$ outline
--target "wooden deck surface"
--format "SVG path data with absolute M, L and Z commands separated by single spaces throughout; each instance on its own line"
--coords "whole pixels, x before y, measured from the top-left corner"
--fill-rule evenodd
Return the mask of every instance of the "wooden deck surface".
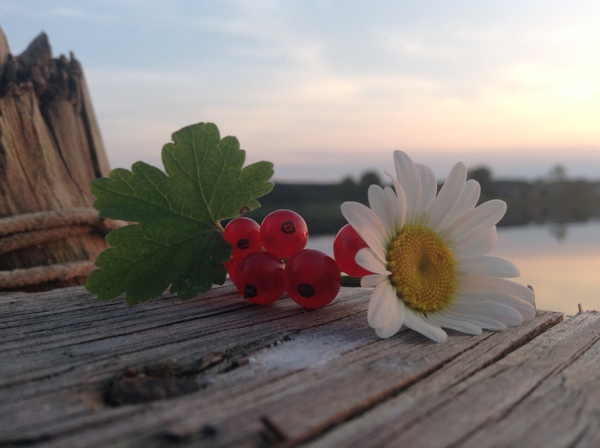
M 288 299 L 267 308 L 246 304 L 226 285 L 186 303 L 167 295 L 141 306 L 127 307 L 122 300 L 99 301 L 78 287 L 39 293 L 0 293 L 0 446 L 129 446 L 273 446 L 343 447 L 384 446 L 547 447 L 600 446 L 600 314 L 590 311 L 564 321 L 561 313 L 539 311 L 535 320 L 515 329 L 473 337 L 453 332 L 444 344 L 434 343 L 409 330 L 381 341 L 365 322 L 369 290 L 344 288 L 335 303 L 318 311 L 304 311 Z

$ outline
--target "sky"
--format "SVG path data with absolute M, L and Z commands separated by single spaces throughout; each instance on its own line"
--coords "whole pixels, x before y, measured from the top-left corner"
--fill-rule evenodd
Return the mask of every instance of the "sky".
M 130 0 L 0 0 L 0 23 L 13 53 L 19 55 L 42 30 L 47 33 L 55 56 L 72 52 L 82 64 L 111 166 L 128 168 L 138 159 L 160 167 L 161 148 L 180 127 L 199 122 L 214 122 L 223 135 L 235 135 L 247 153 L 247 163 L 268 159 L 275 164 L 275 180 L 329 182 L 371 171 L 393 170 L 392 150 L 403 149 L 417 162 L 429 165 L 443 179 L 458 160 L 470 167 L 488 166 L 495 178 L 538 179 L 547 176 L 560 163 L 570 177 L 600 180 L 600 3 L 596 0 L 473 0 L 373 1 L 341 0 L 190 0 L 154 1 Z

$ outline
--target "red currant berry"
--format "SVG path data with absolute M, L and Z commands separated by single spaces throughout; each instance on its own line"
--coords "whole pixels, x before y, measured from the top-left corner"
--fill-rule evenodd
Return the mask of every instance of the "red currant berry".
M 294 211 L 283 209 L 272 212 L 264 218 L 260 227 L 260 239 L 265 250 L 281 258 L 286 259 L 300 251 L 305 247 L 308 239 L 308 229 L 306 223 L 302 217 Z
M 223 236 L 224 240 L 233 246 L 231 257 L 241 258 L 250 253 L 256 252 L 261 250 L 262 246 L 260 239 L 260 227 L 258 223 L 250 218 L 243 217 L 239 217 L 230 221 L 226 226 L 223 232 Z
M 229 261 L 224 263 L 223 264 L 227 271 L 230 279 L 234 284 L 235 282 L 235 272 L 237 268 L 237 266 L 241 258 L 235 257 L 231 257 Z
M 332 302 L 339 292 L 341 283 L 341 276 L 339 268 L 333 259 L 322 252 L 311 249 L 305 249 L 290 258 L 285 267 L 285 288 L 291 299 L 303 307 L 315 309 L 323 307 Z
M 362 239 L 350 224 L 347 224 L 340 229 L 334 240 L 333 249 L 335 259 L 340 269 L 351 277 L 362 277 L 371 273 L 356 263 L 355 258 L 358 251 L 363 248 L 368 246 Z
M 272 303 L 282 297 L 285 293 L 284 284 L 284 265 L 280 258 L 267 252 L 254 252 L 241 259 L 237 265 L 235 273 L 235 284 L 238 291 L 247 301 L 258 304 L 265 305 Z

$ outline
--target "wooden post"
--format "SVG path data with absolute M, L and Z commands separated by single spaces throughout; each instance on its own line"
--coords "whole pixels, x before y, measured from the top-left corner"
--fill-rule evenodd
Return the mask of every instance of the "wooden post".
M 103 233 L 97 231 L 103 223 L 91 208 L 94 198 L 90 191 L 90 183 L 94 178 L 108 176 L 109 166 L 81 66 L 74 56 L 53 58 L 46 33 L 40 34 L 21 55 L 11 55 L 6 37 L 0 28 L 0 289 L 42 289 L 83 283 L 96 257 L 106 246 Z M 14 223 L 29 223 L 20 227 Z

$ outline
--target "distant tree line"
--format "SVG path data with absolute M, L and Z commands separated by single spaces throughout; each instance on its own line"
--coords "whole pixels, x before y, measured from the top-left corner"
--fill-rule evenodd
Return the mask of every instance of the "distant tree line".
M 480 203 L 495 198 L 507 201 L 508 211 L 498 226 L 511 226 L 535 223 L 559 223 L 580 222 L 595 218 L 600 218 L 600 181 L 574 180 L 568 179 L 563 166 L 557 165 L 547 177 L 533 181 L 519 180 L 494 180 L 490 169 L 482 166 L 469 171 L 469 178 L 477 180 L 481 187 Z M 259 222 L 270 212 L 282 208 L 292 209 L 302 215 L 307 222 L 311 234 L 335 234 L 346 222 L 340 211 L 340 204 L 346 200 L 368 204 L 367 193 L 370 184 L 387 185 L 377 173 L 368 170 L 356 180 L 349 176 L 336 183 L 309 183 L 303 184 L 276 182 L 273 190 L 267 195 L 259 199 L 262 207 L 244 215 L 253 218 Z
M 493 180 L 489 169 L 480 167 L 470 172 L 469 177 L 479 181 L 482 189 L 481 202 L 496 198 L 506 201 L 508 208 L 506 213 L 499 225 L 524 225 L 532 223 L 542 224 L 544 223 L 563 224 L 574 222 L 583 222 L 593 218 L 600 218 L 600 181 L 572 180 L 567 178 L 564 167 L 557 165 L 551 171 L 548 176 L 531 182 L 522 180 Z

